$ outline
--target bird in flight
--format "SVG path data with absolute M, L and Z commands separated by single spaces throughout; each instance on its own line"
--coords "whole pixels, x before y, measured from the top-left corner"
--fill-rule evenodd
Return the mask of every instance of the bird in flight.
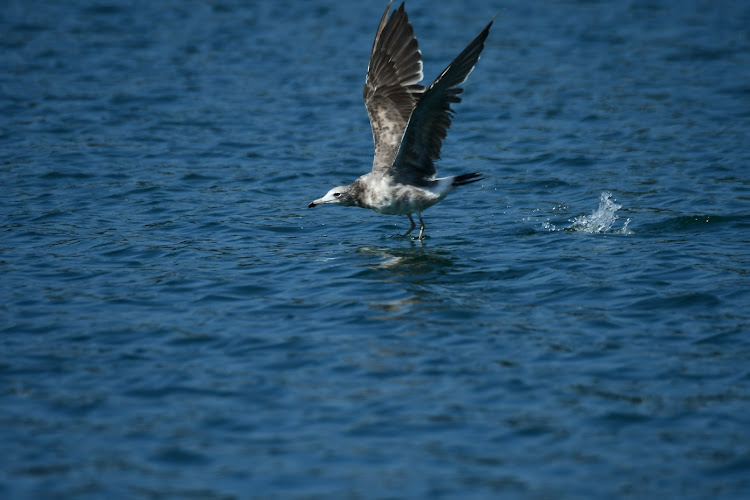
M 333 188 L 324 196 L 310 203 L 308 209 L 327 203 L 371 209 L 382 214 L 409 216 L 411 227 L 404 236 L 408 235 L 417 227 L 411 214 L 416 214 L 420 223 L 419 242 L 423 239 L 425 226 L 421 216 L 424 210 L 441 201 L 456 187 L 482 180 L 481 174 L 477 172 L 438 178 L 434 161 L 439 160 L 441 147 L 454 113 L 451 104 L 461 102 L 462 85 L 476 65 L 493 21 L 489 23 L 479 34 L 448 66 L 427 89 L 419 83 L 423 77 L 421 52 L 403 4 L 388 17 L 392 2 L 391 0 L 381 18 L 372 48 L 363 94 L 371 125 L 375 149 L 372 170 L 348 185 Z

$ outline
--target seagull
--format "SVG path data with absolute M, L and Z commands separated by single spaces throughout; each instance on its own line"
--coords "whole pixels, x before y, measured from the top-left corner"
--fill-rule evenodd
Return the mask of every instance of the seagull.
M 441 147 L 454 114 L 451 104 L 460 102 L 463 89 L 458 86 L 464 83 L 477 62 L 494 19 L 479 34 L 445 69 L 427 89 L 418 83 L 424 78 L 421 52 L 403 4 L 388 17 L 393 0 L 391 0 L 381 18 L 373 44 L 363 94 L 370 121 L 374 143 L 374 159 L 371 171 L 361 176 L 351 184 L 333 188 L 324 196 L 311 202 L 307 208 L 325 204 L 334 204 L 371 209 L 382 214 L 408 216 L 411 226 L 404 236 L 408 236 L 416 227 L 412 214 L 416 214 L 420 224 L 418 241 L 422 242 L 425 228 L 421 212 L 445 198 L 454 188 L 482 180 L 481 174 L 477 172 L 447 177 L 437 177 L 435 161 L 439 159 Z

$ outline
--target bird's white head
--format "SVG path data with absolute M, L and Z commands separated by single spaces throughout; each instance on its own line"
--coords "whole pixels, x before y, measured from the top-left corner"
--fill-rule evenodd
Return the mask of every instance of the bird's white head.
M 354 205 L 350 190 L 350 186 L 340 186 L 332 189 L 323 197 L 315 200 L 308 205 L 308 208 L 312 208 L 318 205 L 325 204 L 338 204 L 348 206 Z

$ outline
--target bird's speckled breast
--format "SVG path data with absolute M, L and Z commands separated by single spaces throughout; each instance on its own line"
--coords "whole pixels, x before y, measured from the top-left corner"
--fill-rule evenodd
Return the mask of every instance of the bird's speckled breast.
M 378 178 L 370 177 L 367 181 L 367 189 L 362 190 L 360 199 L 364 208 L 368 208 L 382 214 L 393 215 L 405 215 L 420 212 L 440 201 L 448 193 L 441 193 L 418 187 L 400 184 L 395 184 L 382 177 Z

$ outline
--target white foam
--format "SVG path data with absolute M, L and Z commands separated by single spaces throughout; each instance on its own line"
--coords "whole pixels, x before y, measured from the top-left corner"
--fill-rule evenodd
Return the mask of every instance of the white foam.
M 578 231 L 590 233 L 601 233 L 612 232 L 624 234 L 630 234 L 633 232 L 627 229 L 630 219 L 629 217 L 620 229 L 612 231 L 612 227 L 619 218 L 615 213 L 623 206 L 613 201 L 611 192 L 605 191 L 600 194 L 599 207 L 590 215 L 584 215 L 574 218 L 571 226 L 564 229 L 574 231 Z

